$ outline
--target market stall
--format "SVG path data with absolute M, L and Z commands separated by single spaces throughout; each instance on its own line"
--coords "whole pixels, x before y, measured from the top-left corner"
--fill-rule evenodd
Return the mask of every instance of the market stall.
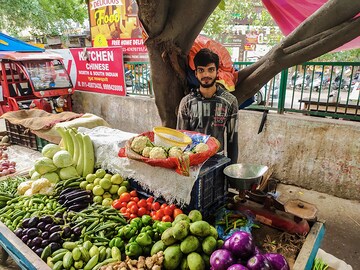
M 272 200 L 255 200 L 250 196 L 264 190 L 264 171 L 250 178 L 229 173 L 229 159 L 217 153 L 216 141 L 210 137 L 185 131 L 162 131 L 157 134 L 157 129 L 143 134 L 134 134 L 104 126 L 86 127 L 67 127 L 64 122 L 53 127 L 62 139 L 60 144 L 48 143 L 38 152 L 29 149 L 31 158 L 24 158 L 25 166 L 20 165 L 20 161 L 16 160 L 19 171 L 2 177 L 0 181 L 0 244 L 22 269 L 196 269 L 275 269 L 312 269 L 315 256 L 325 231 L 324 224 L 316 219 L 316 211 L 310 211 L 313 207 L 305 202 L 298 207 L 307 211 L 293 210 L 285 201 L 282 208 L 277 206 L 272 210 L 271 218 L 259 211 L 267 204 L 267 212 L 277 203 L 281 203 L 272 192 L 261 193 Z M 254 213 L 247 204 L 258 204 Z M 7 154 L 11 161 L 11 148 L 20 146 L 9 146 Z M 285 220 L 287 225 L 280 226 Z M 231 189 L 227 189 L 229 180 Z

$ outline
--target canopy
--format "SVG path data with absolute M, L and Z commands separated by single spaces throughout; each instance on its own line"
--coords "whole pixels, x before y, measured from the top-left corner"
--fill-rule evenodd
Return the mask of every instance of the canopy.
M 261 0 L 285 36 L 292 32 L 292 31 L 307 18 L 310 16 L 324 4 L 328 0 Z M 358 37 L 351 41 L 336 49 L 335 51 L 348 50 L 353 49 L 360 48 L 360 37 Z
M 42 52 L 45 50 L 38 47 L 34 46 L 22 41 L 6 35 L 0 32 L 0 51 L 7 51 L 26 52 Z

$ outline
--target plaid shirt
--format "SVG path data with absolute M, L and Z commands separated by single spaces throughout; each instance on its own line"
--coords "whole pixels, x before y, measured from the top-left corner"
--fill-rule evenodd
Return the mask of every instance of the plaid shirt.
M 217 85 L 217 89 L 214 95 L 210 98 L 204 98 L 201 94 L 199 88 L 193 91 L 182 99 L 180 103 L 177 120 L 177 129 L 196 131 L 202 133 L 212 136 L 219 140 L 221 147 L 220 151 L 224 149 L 225 136 L 226 136 L 227 152 L 235 163 L 237 159 L 237 126 L 238 104 L 237 99 L 227 91 Z

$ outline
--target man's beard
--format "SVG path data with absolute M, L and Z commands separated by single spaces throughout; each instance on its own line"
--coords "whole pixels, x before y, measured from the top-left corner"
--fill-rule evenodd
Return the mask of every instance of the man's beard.
M 212 81 L 209 83 L 207 83 L 205 84 L 200 81 L 199 80 L 200 85 L 204 88 L 211 88 L 216 82 L 216 78 L 214 78 L 213 81 Z

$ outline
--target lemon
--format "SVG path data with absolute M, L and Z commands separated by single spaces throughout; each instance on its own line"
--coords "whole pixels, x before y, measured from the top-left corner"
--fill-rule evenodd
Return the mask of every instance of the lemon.
M 86 187 L 88 183 L 87 181 L 82 181 L 80 184 L 80 188 L 82 189 L 86 189 Z
M 93 191 L 92 189 L 94 195 L 96 196 L 100 196 L 104 194 L 104 190 L 100 185 L 96 185 L 95 187 L 94 185 Z
M 123 193 L 127 192 L 127 190 L 126 186 L 120 186 L 117 192 L 117 193 L 119 196 Z
M 94 186 L 94 185 L 89 183 L 89 184 L 86 185 L 86 190 L 93 190 Z
M 103 178 L 105 176 L 106 172 L 104 169 L 98 169 L 95 173 L 96 177 L 101 178 Z
M 99 185 L 101 178 L 95 178 L 94 183 L 93 181 L 94 185 Z
M 99 183 L 100 186 L 105 190 L 109 190 L 111 188 L 112 184 L 110 179 L 106 178 L 102 178 Z
M 111 194 L 108 192 L 104 192 L 105 193 L 101 196 L 105 199 L 106 198 L 111 198 Z
M 109 190 L 109 193 L 112 194 L 117 194 L 119 187 L 119 185 L 112 185 Z
M 113 174 L 107 174 L 109 173 L 105 174 L 105 176 L 103 178 L 111 179 L 112 175 Z
M 86 177 L 86 181 L 90 183 L 93 183 L 96 178 L 96 175 L 94 174 L 88 174 Z
M 123 178 L 118 174 L 114 174 L 111 178 L 112 185 L 113 184 L 119 185 L 123 182 Z
M 105 198 L 102 202 L 102 206 L 111 206 L 113 201 L 111 198 Z
M 94 196 L 93 201 L 94 203 L 98 203 L 101 204 L 103 199 L 102 196 Z

